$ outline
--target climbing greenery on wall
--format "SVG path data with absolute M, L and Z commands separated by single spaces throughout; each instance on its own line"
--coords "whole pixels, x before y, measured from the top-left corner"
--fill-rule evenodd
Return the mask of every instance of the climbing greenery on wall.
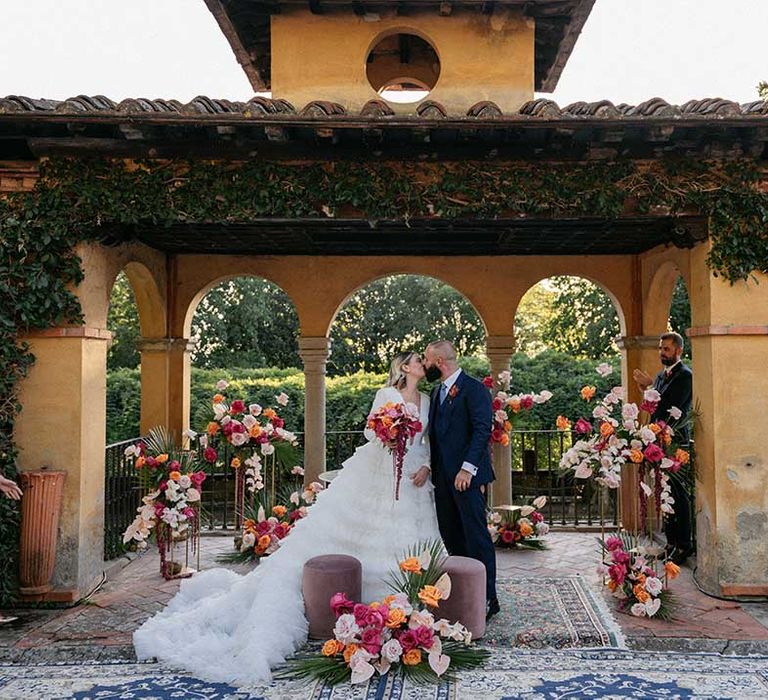
M 712 249 L 708 261 L 714 272 L 733 282 L 748 278 L 752 271 L 768 272 L 768 192 L 759 188 L 760 170 L 750 161 L 712 163 L 688 161 L 648 165 L 630 163 L 568 164 L 448 163 L 444 164 L 300 163 L 129 162 L 91 159 L 60 159 L 43 163 L 39 180 L 33 192 L 8 194 L 0 198 L 0 350 L 0 470 L 13 476 L 16 453 L 12 439 L 13 422 L 20 409 L 15 389 L 34 359 L 19 338 L 26 330 L 80 322 L 80 309 L 70 287 L 81 280 L 79 261 L 72 248 L 78 241 L 129 238 L 132 223 L 164 225 L 174 222 L 245 222 L 257 217 L 361 216 L 369 220 L 431 218 L 491 218 L 525 215 L 542 217 L 579 216 L 614 218 L 624 213 L 676 214 L 693 211 L 709 216 Z M 0 560 L 13 561 L 17 538 L 17 515 L 10 504 L 0 502 Z M 14 582 L 8 578 L 16 566 L 8 565 L 0 575 L 0 602 L 8 599 Z

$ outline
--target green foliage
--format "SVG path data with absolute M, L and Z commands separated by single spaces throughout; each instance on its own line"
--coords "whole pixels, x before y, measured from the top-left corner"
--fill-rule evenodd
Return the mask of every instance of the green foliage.
M 130 283 L 125 273 L 120 272 L 111 291 L 107 323 L 107 328 L 112 332 L 113 336 L 107 355 L 107 370 L 112 370 L 120 368 L 135 368 L 139 366 L 140 358 L 136 343 L 141 336 L 137 305 Z
M 761 98 L 768 101 L 768 82 L 762 80 L 758 85 L 758 93 Z
M 401 351 L 410 350 L 422 352 L 429 342 L 440 339 L 452 340 L 460 355 L 473 355 L 484 350 L 485 334 L 482 323 L 474 308 L 461 294 L 448 285 L 429 277 L 413 275 L 394 275 L 372 282 L 352 296 L 340 310 L 331 328 L 332 352 L 328 365 L 330 374 L 349 374 L 361 370 L 371 372 L 388 371 L 391 358 Z

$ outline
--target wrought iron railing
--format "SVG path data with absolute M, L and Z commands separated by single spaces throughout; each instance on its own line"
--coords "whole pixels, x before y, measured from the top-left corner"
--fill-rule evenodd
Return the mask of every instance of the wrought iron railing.
M 138 438 L 119 442 L 107 446 L 105 452 L 105 500 L 104 553 L 105 560 L 113 559 L 123 553 L 122 534 L 135 516 L 137 508 L 141 502 L 141 490 L 135 475 L 132 458 L 126 458 L 124 452 L 126 447 L 137 442 Z

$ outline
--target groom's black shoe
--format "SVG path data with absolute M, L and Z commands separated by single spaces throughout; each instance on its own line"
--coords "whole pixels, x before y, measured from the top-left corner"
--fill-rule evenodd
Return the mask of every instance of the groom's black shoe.
M 488 621 L 494 616 L 500 612 L 500 605 L 497 597 L 492 599 L 487 602 L 486 617 L 486 621 Z

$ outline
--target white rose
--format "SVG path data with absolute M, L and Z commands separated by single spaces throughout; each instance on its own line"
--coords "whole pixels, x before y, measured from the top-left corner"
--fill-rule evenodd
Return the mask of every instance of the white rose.
M 244 551 L 253 547 L 255 544 L 256 539 L 254 534 L 250 532 L 243 534 L 242 542 L 241 551 Z
M 644 604 L 640 603 L 635 603 L 637 604 L 632 605 L 630 610 L 632 615 L 639 617 L 644 617 L 646 614 L 646 608 Z
M 668 411 L 670 415 L 673 420 L 678 420 L 680 419 L 682 415 L 682 411 L 678 408 L 674 406 L 673 406 Z
M 662 589 L 662 584 L 661 580 L 656 577 L 647 577 L 645 583 L 645 587 L 648 593 L 649 593 L 653 596 L 657 596 L 661 593 Z
M 504 423 L 507 419 L 508 418 L 506 412 L 503 410 L 497 410 L 494 415 L 495 420 L 500 423 Z
M 207 448 L 208 444 L 208 438 L 207 434 L 201 434 L 199 441 L 200 446 L 204 449 Z
M 214 419 L 217 421 L 221 421 L 224 417 L 227 411 L 227 407 L 222 403 L 218 403 L 213 405 Z
M 646 389 L 643 395 L 644 402 L 645 401 L 653 403 L 657 403 L 661 400 L 661 396 L 659 392 L 654 389 Z
M 400 658 L 403 652 L 400 642 L 396 639 L 391 639 L 381 647 L 381 657 L 391 662 L 397 662 Z
M 548 401 L 553 397 L 553 393 L 547 390 L 543 390 L 538 394 L 534 396 L 535 403 L 540 404 L 544 403 Z
M 193 430 L 189 429 L 185 429 L 182 433 L 183 437 L 193 440 L 197 437 L 197 433 Z
M 282 406 L 286 406 L 289 402 L 289 398 L 287 394 L 283 392 L 281 392 L 276 398 L 277 403 Z
M 253 416 L 259 416 L 262 412 L 262 407 L 258 404 L 254 403 L 254 404 L 249 405 L 248 409 L 250 414 Z
M 183 489 L 188 489 L 192 484 L 190 477 L 186 474 L 181 475 L 178 482 L 180 487 Z
M 601 377 L 605 377 L 611 374 L 613 370 L 612 366 L 610 364 L 603 362 L 596 367 L 596 371 Z
M 248 433 L 235 433 L 233 432 L 230 436 L 230 440 L 232 445 L 238 447 L 244 445 L 250 439 Z
M 216 383 L 216 389 L 219 391 L 223 391 L 228 387 L 228 383 L 226 380 L 222 379 Z
M 629 419 L 636 419 L 639 413 L 637 405 L 633 403 L 626 403 L 622 408 L 622 418 L 626 420 Z
M 251 414 L 247 414 L 243 417 L 242 422 L 245 428 L 249 431 L 257 422 L 255 418 Z
M 268 442 L 266 442 L 261 444 L 261 451 L 263 455 L 267 456 L 273 454 L 275 451 L 275 446 Z
M 545 522 L 540 522 L 536 524 L 536 532 L 537 536 L 542 537 L 546 536 L 549 531 L 549 525 Z
M 189 488 L 186 492 L 186 499 L 191 503 L 200 501 L 200 492 L 195 488 Z
M 361 630 L 355 621 L 354 615 L 350 614 L 343 614 L 338 618 L 334 627 L 334 635 L 336 639 L 346 645 L 354 642 L 356 637 Z
M 655 433 L 647 426 L 643 426 L 639 432 L 639 436 L 644 444 L 647 445 L 655 441 L 656 437 Z
M 295 465 L 291 470 L 291 474 L 300 476 L 304 476 L 305 473 L 304 468 L 299 465 Z

